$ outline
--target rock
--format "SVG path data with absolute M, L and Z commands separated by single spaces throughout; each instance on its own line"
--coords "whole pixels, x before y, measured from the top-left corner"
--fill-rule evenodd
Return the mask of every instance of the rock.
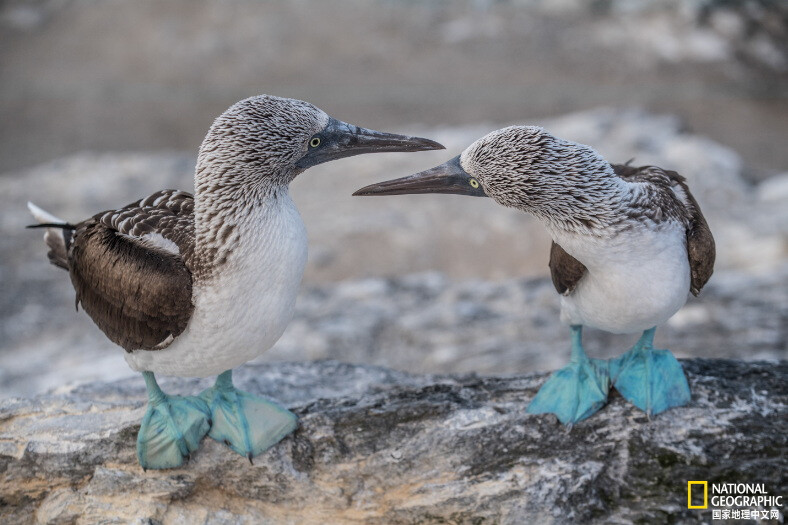
M 693 392 L 692 404 L 649 419 L 614 393 L 605 409 L 568 431 L 551 416 L 526 415 L 525 407 L 543 381 L 545 374 L 505 377 L 411 375 L 380 368 L 329 361 L 246 365 L 235 374 L 239 387 L 277 398 L 300 414 L 300 429 L 250 464 L 210 438 L 182 469 L 143 472 L 135 460 L 135 437 L 145 401 L 143 382 L 138 378 L 112 383 L 95 383 L 29 399 L 4 400 L 0 405 L 0 514 L 4 523 L 261 523 L 649 523 L 710 521 L 710 511 L 688 510 L 685 505 L 687 480 L 760 482 L 773 494 L 786 494 L 788 462 L 788 363 L 698 359 L 683 361 Z M 210 384 L 206 380 L 163 380 L 164 389 L 172 393 L 194 393 Z

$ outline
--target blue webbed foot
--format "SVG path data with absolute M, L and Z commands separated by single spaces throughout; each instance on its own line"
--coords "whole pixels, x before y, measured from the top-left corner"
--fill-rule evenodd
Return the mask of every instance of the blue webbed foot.
M 201 440 L 207 434 L 210 427 L 210 412 L 207 405 L 198 397 L 169 396 L 160 390 L 152 373 L 146 371 L 144 374 L 148 388 L 149 400 L 147 410 L 142 420 L 137 440 L 137 456 L 142 469 L 162 469 L 178 467 L 198 448 Z
M 218 377 L 215 385 L 199 395 L 210 408 L 212 424 L 208 435 L 215 440 L 224 443 L 237 453 L 251 460 L 255 456 L 270 448 L 296 429 L 297 425 L 297 416 L 278 404 L 236 389 L 232 384 L 231 371 L 226 371 Z
M 662 412 L 670 408 L 686 405 L 691 399 L 689 387 L 681 365 L 668 350 L 654 349 L 652 344 L 655 329 L 653 328 L 644 332 L 640 339 L 631 350 L 619 357 L 609 361 L 611 379 L 615 388 L 621 393 L 623 397 L 651 416 Z
M 609 380 L 606 361 L 587 358 L 580 342 L 581 330 L 580 326 L 572 326 L 573 341 L 572 350 L 572 359 L 569 364 L 551 375 L 528 406 L 527 412 L 533 414 L 554 413 L 562 423 L 570 425 L 589 417 L 603 407 L 606 402 L 609 389 Z

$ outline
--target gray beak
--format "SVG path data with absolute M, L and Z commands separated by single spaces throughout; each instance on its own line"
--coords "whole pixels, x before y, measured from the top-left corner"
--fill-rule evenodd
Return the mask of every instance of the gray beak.
M 410 152 L 445 149 L 442 145 L 434 141 L 424 138 L 381 132 L 359 127 L 335 119 L 330 117 L 329 123 L 322 131 L 313 136 L 306 154 L 296 162 L 296 166 L 303 169 L 329 161 L 366 153 L 391 152 Z M 317 142 L 316 146 L 312 146 L 312 141 Z
M 405 177 L 370 185 L 362 188 L 352 194 L 356 196 L 393 195 L 437 193 L 446 194 L 454 194 L 483 197 L 487 196 L 478 181 L 466 172 L 460 164 L 460 155 L 445 163 L 428 170 Z

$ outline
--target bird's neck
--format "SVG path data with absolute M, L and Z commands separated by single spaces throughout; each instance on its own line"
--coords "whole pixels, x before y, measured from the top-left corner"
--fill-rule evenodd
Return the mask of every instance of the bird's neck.
M 262 233 L 269 220 L 269 216 L 285 199 L 289 204 L 288 185 L 274 184 L 273 178 L 259 173 L 247 173 L 243 171 L 219 170 L 209 165 L 198 165 L 195 180 L 195 205 L 194 209 L 195 231 L 195 267 L 194 276 L 196 281 L 207 281 L 226 263 L 239 243 L 254 242 L 254 235 Z
M 522 208 L 534 215 L 550 229 L 595 236 L 605 235 L 614 231 L 621 220 L 621 208 L 628 198 L 629 189 L 624 181 L 615 175 L 611 169 L 600 168 L 601 171 L 588 175 L 573 176 L 572 172 L 539 177 L 529 186 L 527 202 Z

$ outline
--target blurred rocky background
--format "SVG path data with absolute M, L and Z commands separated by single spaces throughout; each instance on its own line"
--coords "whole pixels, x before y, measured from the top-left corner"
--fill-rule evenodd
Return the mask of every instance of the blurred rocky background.
M 446 1 L 343 0 L 295 1 L 3 0 L 0 11 L 0 396 L 29 395 L 72 382 L 130 376 L 120 349 L 112 346 L 84 314 L 73 312 L 74 295 L 66 273 L 48 265 L 40 233 L 22 229 L 31 221 L 24 206 L 29 199 L 66 220 L 78 220 L 166 187 L 190 189 L 196 151 L 212 119 L 237 100 L 260 92 L 306 99 L 338 118 L 369 127 L 432 137 L 446 145 L 446 152 L 364 156 L 316 167 L 294 181 L 292 192 L 310 233 L 310 258 L 296 317 L 282 339 L 262 360 L 336 359 L 382 365 L 412 372 L 523 373 L 559 367 L 568 355 L 568 334 L 558 322 L 558 299 L 547 277 L 548 236 L 532 218 L 486 200 L 447 196 L 417 196 L 380 199 L 352 198 L 352 190 L 371 182 L 424 169 L 448 159 L 486 132 L 511 123 L 541 124 L 562 137 L 592 145 L 612 161 L 656 164 L 684 173 L 703 208 L 718 242 L 718 270 L 700 298 L 694 299 L 657 334 L 657 343 L 681 356 L 786 359 L 788 329 L 788 4 L 781 1 L 488 0 Z M 635 338 L 587 331 L 592 356 L 620 354 Z

